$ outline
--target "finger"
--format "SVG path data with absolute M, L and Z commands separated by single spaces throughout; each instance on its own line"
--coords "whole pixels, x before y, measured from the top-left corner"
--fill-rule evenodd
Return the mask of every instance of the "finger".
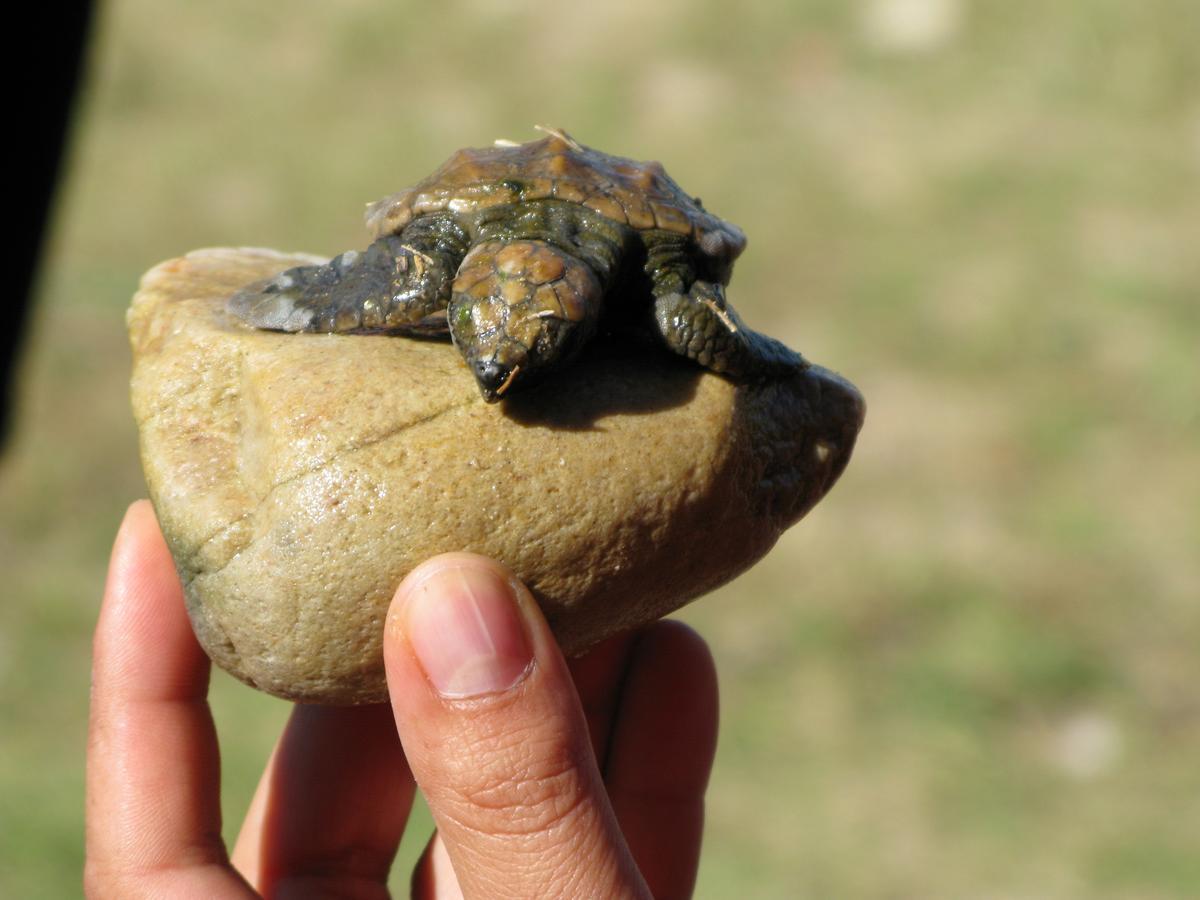
M 417 568 L 401 586 L 390 610 L 384 645 L 390 692 L 399 733 L 416 780 L 425 796 L 465 897 L 544 894 L 552 890 L 579 896 L 648 896 L 616 825 L 590 745 L 586 725 L 567 667 L 534 600 L 507 570 L 481 557 L 450 553 Z
M 410 900 L 463 900 L 463 895 L 444 842 L 436 830 L 427 845 L 414 870 L 410 888 Z
M 634 857 L 655 898 L 691 897 L 699 859 L 704 817 L 704 796 L 716 748 L 718 717 L 717 682 L 713 659 L 703 639 L 682 622 L 662 621 L 648 628 L 633 650 L 612 735 L 605 776 L 614 809 Z
M 627 668 L 631 650 L 636 641 L 634 633 L 624 633 L 602 642 L 582 656 L 568 660 L 568 666 L 583 708 L 595 755 L 602 770 L 607 756 L 610 734 Z
M 387 877 L 411 807 L 414 785 L 397 737 L 390 707 L 382 704 L 359 707 L 296 706 L 262 777 L 233 854 L 234 866 L 265 895 L 387 897 Z
M 611 730 L 631 649 L 635 642 L 633 633 L 626 633 L 606 640 L 582 656 L 568 660 L 568 667 L 580 698 L 587 723 L 594 753 L 602 769 Z M 414 869 L 410 892 L 414 899 L 460 900 L 462 895 L 444 843 L 436 830 Z
M 210 664 L 194 637 L 186 615 L 180 582 L 148 501 L 131 505 L 115 541 L 101 612 L 94 638 L 87 774 L 87 860 L 84 879 L 90 896 L 162 895 L 186 888 L 201 896 L 253 896 L 243 880 L 230 868 L 221 836 L 218 748 L 206 697 Z

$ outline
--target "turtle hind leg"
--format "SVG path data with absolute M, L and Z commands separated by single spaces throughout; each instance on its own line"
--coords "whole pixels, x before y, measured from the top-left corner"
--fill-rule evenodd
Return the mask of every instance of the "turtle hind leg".
M 269 281 L 256 283 L 234 294 L 229 301 L 229 310 L 246 323 L 260 329 L 293 332 L 447 334 L 445 312 L 454 275 L 463 255 L 460 247 L 432 240 L 420 232 L 410 235 L 407 229 L 399 235 L 387 235 L 376 240 L 364 251 L 345 252 L 324 265 L 302 266 L 286 270 Z
M 726 304 L 722 284 L 697 279 L 686 293 L 669 290 L 654 295 L 653 318 L 655 330 L 669 349 L 698 363 L 709 370 L 737 378 L 764 378 L 785 376 L 809 367 L 807 361 L 779 341 L 745 327 L 734 309 Z

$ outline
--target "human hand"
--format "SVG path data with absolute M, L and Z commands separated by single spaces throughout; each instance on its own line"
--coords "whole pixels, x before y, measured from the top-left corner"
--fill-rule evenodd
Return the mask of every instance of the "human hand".
M 464 553 L 438 557 L 413 571 L 398 589 L 385 626 L 384 648 L 391 705 L 345 708 L 297 705 L 275 749 L 230 859 L 221 838 L 217 740 L 206 698 L 210 666 L 187 621 L 178 577 L 148 502 L 133 504 L 117 536 L 95 639 L 89 739 L 85 886 L 90 897 L 387 896 L 386 881 L 417 785 L 426 797 L 438 829 L 412 877 L 416 897 L 677 897 L 690 895 L 698 861 L 705 787 L 716 742 L 716 681 L 704 641 L 679 623 L 661 622 L 636 635 L 613 639 L 567 666 L 530 594 L 496 563 Z

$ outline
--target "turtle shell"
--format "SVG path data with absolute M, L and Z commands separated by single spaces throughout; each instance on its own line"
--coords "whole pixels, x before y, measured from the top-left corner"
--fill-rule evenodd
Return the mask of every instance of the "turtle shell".
M 396 233 L 417 216 L 447 210 L 465 218 L 490 207 L 550 199 L 579 203 L 610 219 L 638 230 L 658 229 L 690 236 L 704 253 L 733 261 L 746 245 L 742 230 L 708 212 L 669 177 L 659 162 L 641 162 L 607 154 L 581 145 L 560 129 L 542 128 L 548 137 L 521 145 L 498 141 L 493 147 L 460 149 L 427 179 L 367 206 L 366 222 L 374 237 Z

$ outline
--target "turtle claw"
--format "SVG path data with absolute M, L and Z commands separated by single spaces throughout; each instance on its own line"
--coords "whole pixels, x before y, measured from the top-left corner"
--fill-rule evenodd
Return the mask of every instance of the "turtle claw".
M 257 283 L 235 293 L 228 302 L 229 311 L 249 325 L 259 329 L 289 332 L 311 331 L 316 310 L 304 304 L 302 297 L 288 292 L 286 284 L 282 283 L 288 277 L 288 273 L 283 273 L 270 281 Z

